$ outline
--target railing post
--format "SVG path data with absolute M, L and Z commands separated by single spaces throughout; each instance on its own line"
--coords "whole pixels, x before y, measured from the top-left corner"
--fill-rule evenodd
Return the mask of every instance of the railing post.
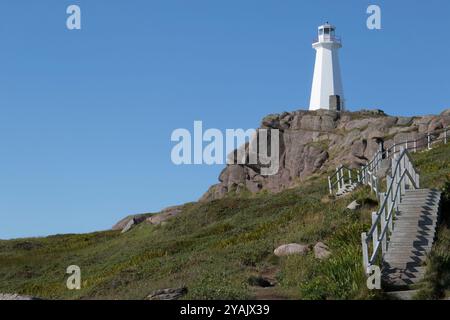
M 366 184 L 368 183 L 367 176 L 367 164 L 363 169 L 362 175 L 363 183 Z
M 352 173 L 350 169 L 348 169 L 349 182 L 350 186 L 353 182 L 352 179 Z
M 408 150 L 408 140 L 406 140 L 405 145 L 405 149 Z
M 379 241 L 378 232 L 377 218 L 378 218 L 377 212 L 372 212 L 372 226 L 376 226 L 373 232 L 372 236 L 373 250 L 375 250 Z
M 378 179 L 375 175 L 374 177 L 375 185 L 375 194 L 377 197 L 377 199 L 379 195 L 378 192 L 379 191 L 378 184 Z
M 386 192 L 390 191 L 389 190 L 390 184 L 391 186 L 392 179 L 388 174 L 386 177 Z M 391 196 L 388 202 L 390 202 L 392 200 L 392 196 Z
M 382 257 L 383 257 L 387 250 L 387 233 L 384 233 L 384 237 L 383 234 L 381 240 L 382 253 Z M 383 231 L 387 228 L 387 224 L 386 220 L 382 219 L 381 222 L 381 232 L 385 232 Z
M 427 134 L 427 140 L 428 150 L 432 149 L 431 148 L 431 136 L 429 132 Z
M 372 172 L 370 175 L 370 181 L 371 191 L 374 192 L 375 192 L 374 184 L 374 180 L 375 178 Z
M 418 139 L 414 140 L 414 153 L 417 153 L 417 140 Z
M 328 182 L 330 195 L 333 195 L 332 186 L 331 178 L 332 177 L 328 176 Z
M 392 232 L 392 226 L 390 223 L 390 216 L 392 212 L 393 206 L 392 192 L 390 196 L 389 194 L 386 195 L 388 199 L 387 202 L 387 212 L 386 221 L 388 228 L 389 232 L 393 233 Z
M 420 176 L 417 172 L 416 177 L 416 185 L 419 190 L 420 187 Z
M 340 172 L 340 167 L 337 167 L 336 171 L 336 175 L 337 183 L 338 190 L 341 189 L 341 185 Z
M 362 233 L 361 236 L 362 247 L 363 259 L 363 265 L 365 274 L 367 274 L 369 263 L 369 256 L 367 242 L 367 235 L 366 233 Z

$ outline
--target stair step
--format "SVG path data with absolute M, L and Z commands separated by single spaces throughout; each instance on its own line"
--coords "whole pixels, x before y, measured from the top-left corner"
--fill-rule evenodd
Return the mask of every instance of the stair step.
M 407 301 L 409 300 L 413 300 L 414 296 L 420 291 L 418 290 L 407 290 L 403 291 L 398 291 L 388 292 L 387 295 L 392 298 L 394 299 Z
M 417 223 L 419 222 L 413 223 L 397 223 L 397 221 L 394 221 L 393 229 L 393 233 L 391 236 L 391 238 L 397 234 L 414 235 L 425 237 L 429 235 L 434 235 L 435 233 L 435 228 L 433 228 L 429 225 L 425 225 Z
M 388 249 L 388 250 L 384 256 L 385 261 L 387 261 L 391 259 L 400 258 L 414 258 L 421 259 L 422 257 L 426 257 L 430 252 L 430 250 L 423 250 L 425 249 L 419 250 L 403 250 L 391 248 L 392 249 Z
M 422 189 L 407 190 L 406 192 L 409 193 L 417 193 L 424 192 L 439 193 L 439 191 L 435 189 L 422 188 Z
M 407 245 L 396 244 L 388 248 L 387 254 L 393 255 L 391 254 L 401 255 L 420 256 L 425 255 L 427 252 L 431 252 L 432 245 L 428 246 L 412 247 L 409 245 Z
M 426 273 L 426 268 L 424 267 L 420 267 L 421 269 L 417 271 L 416 272 L 413 268 L 412 270 L 397 268 L 393 269 L 395 268 L 391 269 L 396 271 L 385 271 L 385 276 L 406 274 L 404 275 L 408 277 L 414 276 L 416 277 L 420 276 L 424 276 Z
M 405 202 L 401 202 L 398 207 L 399 211 L 406 210 L 416 209 L 419 210 L 438 210 L 439 208 L 439 204 L 430 204 L 424 205 L 423 202 L 419 203 Z

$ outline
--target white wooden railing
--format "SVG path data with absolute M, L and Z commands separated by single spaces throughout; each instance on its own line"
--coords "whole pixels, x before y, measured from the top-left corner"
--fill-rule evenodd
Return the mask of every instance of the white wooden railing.
M 386 177 L 387 189 L 386 193 L 379 193 L 378 197 L 380 201 L 380 206 L 378 211 L 372 213 L 372 225 L 369 231 L 361 234 L 363 258 L 363 266 L 368 275 L 371 266 L 377 264 L 387 250 L 390 237 L 394 227 L 394 222 L 395 216 L 398 211 L 398 207 L 406 191 L 420 188 L 420 177 L 412 162 L 409 151 L 403 147 L 399 153 L 394 155 L 394 159 L 390 160 L 392 168 L 391 175 Z
M 379 188 L 379 182 L 377 176 L 377 174 L 381 167 L 382 161 L 386 159 L 390 159 L 402 149 L 407 150 L 410 152 L 417 152 L 423 150 L 430 150 L 434 144 L 442 141 L 444 144 L 448 144 L 448 132 L 450 131 L 450 127 L 438 129 L 428 133 L 422 137 L 415 140 L 408 140 L 401 142 L 395 143 L 387 149 L 379 150 L 376 153 L 368 163 L 359 169 L 351 169 L 342 165 L 330 176 L 328 178 L 329 194 L 334 195 L 346 184 L 358 183 L 371 186 L 372 191 L 378 194 Z
M 361 174 L 360 170 L 356 169 L 350 169 L 348 166 L 340 165 L 332 175 L 328 177 L 328 182 L 330 194 L 334 194 L 335 189 L 337 191 L 341 189 L 346 185 L 350 184 L 350 185 L 356 182 L 361 183 Z

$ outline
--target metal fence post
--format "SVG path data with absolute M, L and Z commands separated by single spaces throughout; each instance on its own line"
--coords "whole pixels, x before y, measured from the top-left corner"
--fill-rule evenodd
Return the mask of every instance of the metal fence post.
M 432 149 L 431 148 L 431 137 L 429 131 L 427 134 L 427 138 L 428 150 Z

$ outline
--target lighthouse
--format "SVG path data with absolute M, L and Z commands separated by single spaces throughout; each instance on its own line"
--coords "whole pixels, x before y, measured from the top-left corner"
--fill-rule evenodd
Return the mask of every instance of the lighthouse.
M 344 108 L 344 99 L 338 53 L 339 49 L 342 48 L 341 39 L 335 35 L 336 28 L 332 25 L 327 23 L 318 27 L 318 37 L 314 42 L 312 46 L 316 51 L 316 56 L 309 111 L 321 109 L 342 111 Z

